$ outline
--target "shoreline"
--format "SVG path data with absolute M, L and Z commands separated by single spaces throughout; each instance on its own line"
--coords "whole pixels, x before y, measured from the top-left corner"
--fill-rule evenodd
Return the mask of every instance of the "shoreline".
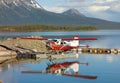
M 2 64 L 12 59 L 16 58 L 17 54 L 15 51 L 5 50 L 4 51 L 0 51 L 0 64 Z M 1 47 L 0 46 L 0 48 L 1 48 Z
M 18 54 L 17 55 L 17 51 L 13 50 L 10 50 L 11 48 L 18 47 L 22 47 L 23 49 L 22 48 L 23 52 L 25 50 L 29 50 L 37 52 L 46 52 L 46 48 L 44 44 L 40 41 L 36 40 L 26 40 L 18 38 L 13 39 L 15 38 L 8 38 L 5 40 L 0 40 L 0 44 L 2 44 L 0 47 L 0 64 L 6 63 L 5 62 L 10 60 L 16 58 Z M 8 46 L 10 48 L 9 50 L 6 46 Z M 5 46 L 3 45 L 7 45 Z

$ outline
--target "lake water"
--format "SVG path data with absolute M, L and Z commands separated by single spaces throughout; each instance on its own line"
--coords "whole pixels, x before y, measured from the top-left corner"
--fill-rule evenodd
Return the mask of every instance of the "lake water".
M 5 83 L 54 83 L 52 82 L 61 83 L 101 83 L 120 83 L 120 55 L 114 55 L 106 54 L 108 55 L 86 54 L 79 54 L 79 58 L 66 59 L 62 60 L 56 60 L 52 62 L 49 62 L 51 61 L 46 59 L 44 60 L 40 60 L 34 61 L 32 60 L 12 62 L 8 64 L 2 65 L 0 65 L 0 80 L 4 81 L 2 82 Z M 99 39 L 95 41 L 80 41 L 80 43 L 84 44 L 88 44 L 91 46 L 89 47 L 111 48 L 120 48 L 120 30 L 101 30 L 99 31 L 95 31 L 77 32 L 26 32 L 18 33 L 20 32 L 12 33 L 7 32 L 5 33 L 0 33 L 1 38 L 11 37 L 32 36 L 40 36 L 52 38 L 57 37 L 55 38 L 66 37 L 72 37 L 76 34 L 77 34 L 81 37 L 95 37 Z M 36 71 L 45 70 L 48 65 L 49 64 L 58 63 L 71 62 L 72 62 L 75 61 L 82 63 L 89 63 L 89 65 L 81 64 L 79 64 L 78 69 L 79 70 L 78 73 L 80 75 L 84 75 L 97 76 L 97 79 L 91 80 L 89 79 L 79 78 L 68 76 L 63 76 L 49 73 L 47 74 L 25 74 L 21 73 L 21 71 L 26 70 L 32 70 Z

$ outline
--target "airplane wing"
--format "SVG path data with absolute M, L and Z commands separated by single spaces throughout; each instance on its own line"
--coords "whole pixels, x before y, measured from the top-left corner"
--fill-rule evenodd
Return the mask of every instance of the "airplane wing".
M 21 71 L 21 73 L 32 74 L 46 74 L 46 72 L 40 71 L 32 71 L 28 70 L 30 71 Z
M 35 40 L 50 40 L 47 38 L 35 38 L 27 37 L 23 37 L 20 39 L 24 39 Z
M 62 40 L 97 40 L 97 38 L 87 38 L 89 37 L 85 38 L 79 38 L 78 35 L 75 35 L 74 38 L 59 38 Z M 51 40 L 48 38 L 35 38 L 27 37 L 23 37 L 20 39 L 25 39 L 38 40 Z
M 64 76 L 68 76 L 72 77 L 81 78 L 93 80 L 97 79 L 97 76 L 84 75 L 78 75 L 66 74 L 61 74 Z
M 68 76 L 72 77 L 81 78 L 93 80 L 97 79 L 97 76 L 84 75 L 78 75 L 66 74 L 60 74 L 63 76 Z M 46 72 L 40 71 L 21 71 L 21 73 L 32 74 L 48 74 Z
M 76 39 L 72 38 L 63 38 L 60 40 L 97 40 L 97 38 L 80 38 Z M 35 40 L 49 40 L 49 38 L 32 38 L 28 37 L 27 39 L 27 37 L 24 37 L 20 39 L 24 39 Z
M 70 38 L 62 38 L 62 40 L 97 40 L 97 38 L 76 38 L 78 39 Z

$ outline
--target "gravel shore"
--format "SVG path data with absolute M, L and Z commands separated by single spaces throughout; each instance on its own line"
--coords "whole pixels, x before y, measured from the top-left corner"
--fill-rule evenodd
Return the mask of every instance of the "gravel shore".
M 46 52 L 47 51 L 46 48 L 45 41 L 33 40 L 29 40 L 18 38 L 9 38 L 5 40 L 0 40 L 0 43 L 8 46 L 13 47 L 17 46 L 22 47 L 26 49 L 32 50 L 36 52 Z M 17 55 L 18 54 L 14 51 L 8 50 L 5 48 L 0 46 L 0 63 L 4 63 L 3 62 L 8 60 L 12 58 L 15 58 Z

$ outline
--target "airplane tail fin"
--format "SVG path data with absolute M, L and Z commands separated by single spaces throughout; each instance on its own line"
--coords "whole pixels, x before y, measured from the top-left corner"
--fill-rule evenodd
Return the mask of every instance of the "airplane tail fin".
M 79 37 L 80 36 L 76 35 L 75 34 L 74 39 L 79 39 Z
M 79 37 L 80 36 L 76 35 L 75 34 L 74 38 L 73 42 L 74 41 L 72 45 L 75 46 L 79 47 L 79 39 L 78 41 Z

